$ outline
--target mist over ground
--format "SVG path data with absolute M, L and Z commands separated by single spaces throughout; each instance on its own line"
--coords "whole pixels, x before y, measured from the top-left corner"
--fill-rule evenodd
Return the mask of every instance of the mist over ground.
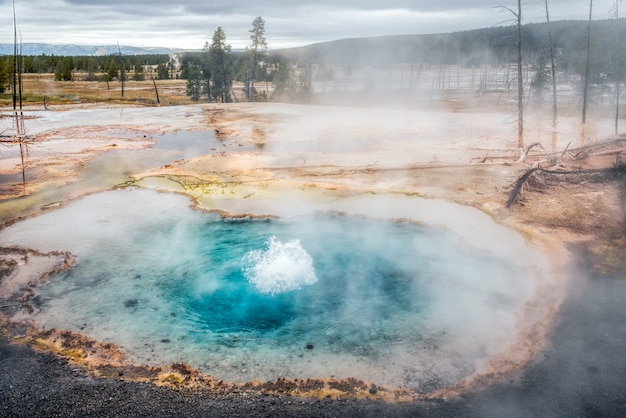
M 494 28 L 481 32 L 472 54 L 447 58 L 463 44 L 442 44 L 435 62 L 412 60 L 387 65 L 374 55 L 356 67 L 334 59 L 350 52 L 350 45 L 298 68 L 313 94 L 302 104 L 262 103 L 188 104 L 184 106 L 126 106 L 82 104 L 78 93 L 75 105 L 29 109 L 28 130 L 42 140 L 31 147 L 24 198 L 14 199 L 20 155 L 15 148 L 3 153 L 3 200 L 0 205 L 3 222 L 12 223 L 20 216 L 48 213 L 5 228 L 7 246 L 41 247 L 33 232 L 12 232 L 93 201 L 101 190 L 116 194 L 159 191 L 154 199 L 139 202 L 148 206 L 109 203 L 112 211 L 127 210 L 120 230 L 111 215 L 86 208 L 66 218 L 79 224 L 53 221 L 54 250 L 80 235 L 71 245 L 77 254 L 99 246 L 80 223 L 82 215 L 99 229 L 109 229 L 113 263 L 142 252 L 141 234 L 125 234 L 140 223 L 123 224 L 151 213 L 176 219 L 192 210 L 161 206 L 181 192 L 193 198 L 195 217 L 206 211 L 245 217 L 261 215 L 300 216 L 317 208 L 384 218 L 413 219 L 450 230 L 483 253 L 486 265 L 501 251 L 517 257 L 514 267 L 498 266 L 515 285 L 501 292 L 483 292 L 487 281 L 476 277 L 472 262 L 465 264 L 473 283 L 449 277 L 446 269 L 435 274 L 450 288 L 434 289 L 444 301 L 432 322 L 446 322 L 454 340 L 478 342 L 475 350 L 454 347 L 458 352 L 476 354 L 460 368 L 482 372 L 483 382 L 434 400 L 395 404 L 367 400 L 315 399 L 276 395 L 266 402 L 263 394 L 234 392 L 223 400 L 190 391 L 188 398 L 141 383 L 121 382 L 121 378 L 101 380 L 71 370 L 55 359 L 2 343 L 2 405 L 18 416 L 26 406 L 43 415 L 77 407 L 69 402 L 80 394 L 84 409 L 144 414 L 156 405 L 170 412 L 166 399 L 193 415 L 203 415 L 235 406 L 239 412 L 303 415 L 359 416 L 428 414 L 474 416 L 623 416 L 626 370 L 621 353 L 626 327 L 621 307 L 626 300 L 623 265 L 623 207 L 616 184 L 572 184 L 542 193 L 530 193 L 522 205 L 504 208 L 508 187 L 531 163 L 539 164 L 571 147 L 614 135 L 612 116 L 615 86 L 610 79 L 596 78 L 592 85 L 590 121 L 580 133 L 581 78 L 573 62 L 559 74 L 559 124 L 553 133 L 549 102 L 532 84 L 538 71 L 527 65 L 524 79 L 527 95 L 526 144 L 541 143 L 527 164 L 517 159 L 515 68 L 487 47 L 498 39 Z M 552 260 L 553 274 L 542 275 L 536 303 L 528 303 L 517 310 L 517 297 L 525 296 L 533 270 L 524 252 L 509 251 L 513 235 L 485 229 L 482 219 L 488 218 Z M 501 322 L 519 324 L 514 319 L 530 320 L 530 344 L 515 352 L 517 363 L 504 355 L 489 363 L 496 349 L 480 346 L 481 338 L 492 338 Z M 309 278 L 298 287 L 310 290 L 314 284 L 304 241 L 293 235 L 274 242 L 268 233 L 266 247 L 260 242 L 247 253 L 254 262 L 265 261 L 273 251 L 295 248 Z M 185 228 L 166 229 L 176 247 L 160 243 L 158 260 L 170 265 L 191 244 Z M 135 314 L 143 305 L 155 310 L 165 305 L 151 300 L 135 285 L 123 299 L 113 293 L 111 304 Z M 349 294 L 383 293 L 384 287 L 357 280 L 348 282 Z M 356 305 L 365 321 L 375 321 L 385 310 L 372 314 L 357 303 L 349 303 L 341 318 L 351 318 Z M 440 257 L 448 246 L 427 247 L 415 263 Z M 203 146 L 193 150 L 176 150 L 177 141 L 185 142 L 184 130 Z M 462 314 L 473 297 L 483 302 L 471 321 Z M 232 363 L 231 378 L 246 380 L 251 368 Z M 196 284 L 198 292 L 208 295 L 220 287 L 212 280 Z M 103 407 L 95 386 L 118 404 Z M 126 254 L 121 245 L 132 238 L 141 248 Z M 437 345 L 422 345 L 417 348 L 437 350 L 445 361 L 453 358 Z M 111 91 L 92 82 L 106 97 L 119 96 L 117 83 Z M 99 327 L 85 322 L 70 324 L 81 332 Z M 316 223 L 301 230 L 331 235 Z M 421 364 L 414 372 L 422 380 L 429 366 Z M 115 273 L 90 276 L 83 275 L 98 283 Z M 376 251 L 395 245 L 378 238 Z M 167 361 L 185 361 L 183 348 Z M 171 335 L 157 337 L 157 344 L 172 344 Z M 45 403 L 45 396 L 65 395 L 54 404 Z M 73 318 L 60 312 L 60 328 Z M 117 335 L 114 317 L 105 332 Z M 173 321 L 171 312 L 162 311 L 161 321 Z M 451 201 L 470 207 L 457 213 Z M 373 228 L 370 236 L 384 237 L 386 232 Z M 426 208 L 409 204 L 425 197 Z M 10 118 L 2 118 L 0 128 L 9 128 Z M 397 265 L 414 264 L 410 255 Z M 501 364 L 508 365 L 507 373 L 497 374 Z M 517 315 L 498 313 L 514 307 Z M 133 281 L 145 272 L 131 272 Z M 161 355 L 149 354 L 156 365 Z M 451 262 L 449 270 L 465 267 Z M 391 270 L 390 278 L 404 277 Z

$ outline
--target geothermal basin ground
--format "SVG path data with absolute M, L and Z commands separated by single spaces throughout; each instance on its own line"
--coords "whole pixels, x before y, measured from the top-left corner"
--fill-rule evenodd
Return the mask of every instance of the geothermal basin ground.
M 613 284 L 617 300 L 623 294 L 623 210 L 618 187 L 573 185 L 527 196 L 524 204 L 505 208 L 509 187 L 526 168 L 546 155 L 536 152 L 525 163 L 516 161 L 516 140 L 505 114 L 270 104 L 176 105 L 158 108 L 90 105 L 28 111 L 27 132 L 32 136 L 26 167 L 26 196 L 20 197 L 19 149 L 7 147 L 2 156 L 1 244 L 6 267 L 1 286 L 3 331 L 9 340 L 63 356 L 94 378 L 118 378 L 188 389 L 231 398 L 243 392 L 323 398 L 374 399 L 415 403 L 433 399 L 453 399 L 449 405 L 463 411 L 462 399 L 511 384 L 509 405 L 527 398 L 516 392 L 526 376 L 549 363 L 550 350 L 559 350 L 560 325 L 581 313 L 565 317 L 564 310 L 592 276 Z M 527 141 L 541 143 L 547 152 L 563 150 L 579 137 L 575 121 L 561 120 L 558 137 L 546 133 L 547 122 L 538 115 L 528 119 Z M 583 384 L 613 372 L 594 363 L 576 375 Z M 586 133 L 596 139 L 610 137 L 611 124 L 599 122 Z M 617 337 L 593 337 L 600 347 L 614 346 Z M 624 405 L 612 396 L 594 407 Z M 620 389 L 614 373 L 610 392 Z M 3 129 L 10 129 L 10 117 L 2 118 Z M 580 253 L 585 261 L 581 274 Z

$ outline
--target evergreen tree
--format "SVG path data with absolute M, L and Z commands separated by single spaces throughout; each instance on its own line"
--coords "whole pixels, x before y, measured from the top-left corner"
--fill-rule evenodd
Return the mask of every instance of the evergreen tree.
M 294 74 L 291 63 L 286 60 L 281 59 L 278 63 L 278 69 L 273 78 L 274 89 L 273 96 L 276 100 L 286 96 L 293 96 L 296 89 L 296 83 L 294 78 Z
M 57 67 L 55 73 L 55 81 L 68 81 L 72 80 L 72 70 L 73 66 L 71 57 L 66 57 L 57 63 Z
M 226 43 L 226 36 L 222 28 L 218 27 L 214 33 L 211 44 L 207 49 L 205 44 L 205 52 L 208 56 L 208 65 L 211 75 L 211 96 L 217 101 L 224 103 L 231 102 L 231 88 L 232 84 L 231 71 L 231 59 L 230 54 L 231 50 L 231 46 Z
M 157 79 L 161 80 L 168 79 L 169 79 L 169 72 L 165 63 L 161 62 L 157 65 Z
M 115 59 L 111 58 L 108 63 L 107 70 L 108 75 L 111 80 L 119 77 L 119 67 L 117 62 Z
M 209 63 L 207 59 L 203 59 L 200 64 L 201 74 L 200 72 L 201 77 L 201 81 L 202 87 L 201 92 L 202 96 L 206 98 L 208 102 L 211 98 L 211 71 Z
M 134 57 L 134 63 L 133 65 L 134 71 L 132 79 L 135 81 L 144 81 L 145 79 L 143 61 L 141 57 L 137 56 L 138 57 Z
M 93 81 L 97 79 L 95 74 L 98 70 L 98 66 L 97 62 L 93 57 L 89 57 L 86 63 L 88 75 L 87 74 L 86 80 L 91 81 Z
M 194 101 L 199 101 L 202 93 L 203 87 L 202 72 L 200 66 L 196 64 L 190 64 L 187 68 L 187 73 L 186 94 Z
M 264 59 L 267 48 L 267 44 L 265 36 L 265 21 L 259 16 L 254 19 L 252 23 L 253 27 L 249 32 L 251 33 L 250 38 L 252 42 L 247 52 L 249 53 L 249 60 L 246 72 L 245 85 L 245 91 L 248 101 L 255 101 L 256 92 L 254 86 L 254 85 L 259 67 L 258 62 Z
M 211 96 L 211 74 L 208 59 L 208 53 L 209 47 L 208 42 L 206 42 L 202 53 L 198 54 L 194 53 L 187 54 L 182 58 L 181 73 L 181 78 L 187 79 L 187 94 L 192 100 L 197 101 L 203 98 L 210 100 Z
M 7 85 L 8 85 L 9 81 L 9 70 L 8 59 L 5 59 L 5 57 L 0 57 L 0 94 L 5 93 Z

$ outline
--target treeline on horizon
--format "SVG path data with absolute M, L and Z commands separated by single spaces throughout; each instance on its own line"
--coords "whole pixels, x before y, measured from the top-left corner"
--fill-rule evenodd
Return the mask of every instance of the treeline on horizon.
M 166 54 L 123 56 L 116 55 L 94 56 L 60 56 L 43 54 L 35 56 L 20 56 L 19 59 L 22 72 L 26 74 L 37 74 L 54 73 L 57 81 L 109 81 L 120 76 L 120 71 L 124 70 L 128 79 L 134 79 L 143 80 L 146 76 L 144 72 L 146 68 L 154 67 L 155 79 L 159 76 L 167 78 L 167 71 L 171 69 L 170 56 Z M 8 55 L 0 58 L 0 93 L 3 85 L 10 79 L 14 65 L 14 56 Z M 75 77 L 75 73 L 80 73 L 79 78 Z
M 421 35 L 397 35 L 381 37 L 346 39 L 278 51 L 279 55 L 294 61 L 308 61 L 321 64 L 340 65 L 378 66 L 383 67 L 393 63 L 409 63 L 429 65 L 459 65 L 467 67 L 489 65 L 512 63 L 516 62 L 516 26 L 498 26 L 452 33 Z M 573 71 L 579 74 L 584 73 L 588 22 L 584 21 L 557 21 L 550 24 L 553 46 L 557 60 L 557 67 L 562 71 Z M 624 61 L 624 48 L 617 45 L 620 40 L 626 44 L 626 18 L 591 21 L 591 63 L 596 73 L 609 69 L 614 69 L 619 63 Z M 542 55 L 549 55 L 548 25 L 544 22 L 522 25 L 522 40 L 523 60 L 528 63 L 534 62 Z
M 261 81 L 270 82 L 277 71 L 277 63 L 289 63 L 296 67 L 306 68 L 312 65 L 384 68 L 394 64 L 403 63 L 422 65 L 457 65 L 468 67 L 492 66 L 516 62 L 516 26 L 495 26 L 495 27 L 441 34 L 421 35 L 400 35 L 379 37 L 346 39 L 295 48 L 267 52 L 262 56 L 266 68 L 273 67 L 275 71 L 263 71 Z M 109 81 L 123 77 L 127 80 L 178 78 L 187 79 L 190 66 L 201 62 L 203 52 L 183 52 L 175 59 L 166 54 L 142 55 L 72 56 L 39 55 L 19 57 L 23 73 L 54 73 L 57 81 Z M 592 80 L 600 78 L 617 79 L 617 75 L 624 67 L 624 48 L 619 45 L 620 40 L 626 40 L 626 22 L 623 18 L 591 21 L 591 42 L 590 75 Z M 586 62 L 587 21 L 557 21 L 551 22 L 552 40 L 556 58 L 557 71 L 580 75 L 584 73 Z M 529 67 L 543 61 L 549 53 L 548 30 L 546 22 L 522 25 L 523 60 Z M 0 56 L 0 94 L 10 88 L 14 56 Z M 233 79 L 242 81 L 246 70 L 245 53 L 230 51 Z

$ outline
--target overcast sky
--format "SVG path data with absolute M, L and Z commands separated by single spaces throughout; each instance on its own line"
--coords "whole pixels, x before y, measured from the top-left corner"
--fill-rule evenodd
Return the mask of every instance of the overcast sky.
M 23 43 L 39 42 L 57 44 L 100 45 L 118 43 L 131 46 L 155 46 L 200 49 L 212 36 L 216 28 L 222 26 L 228 41 L 235 48 L 242 48 L 250 44 L 249 31 L 256 16 L 261 16 L 266 22 L 266 37 L 270 50 L 338 39 L 384 35 L 440 33 L 494 26 L 513 17 L 510 13 L 496 6 L 506 6 L 516 10 L 518 2 L 511 0 L 250 0 L 15 0 L 18 29 Z M 548 0 L 551 20 L 587 20 L 589 11 L 589 0 Z M 0 43 L 13 43 L 12 0 L 0 0 Z M 523 23 L 545 22 L 545 0 L 524 0 L 522 4 Z M 615 0 L 594 0 L 593 20 L 610 18 Z M 620 16 L 626 16 L 626 4 L 620 4 Z

